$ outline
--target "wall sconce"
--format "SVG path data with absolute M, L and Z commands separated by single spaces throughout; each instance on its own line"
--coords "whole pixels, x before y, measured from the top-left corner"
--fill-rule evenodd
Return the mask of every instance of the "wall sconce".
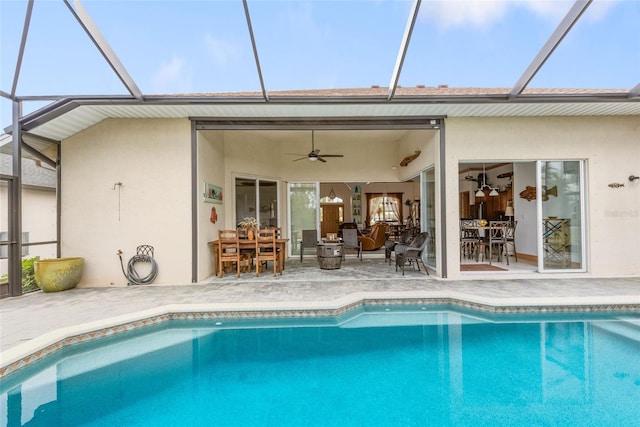
M 639 180 L 640 178 L 640 176 L 638 176 L 630 175 L 628 179 L 630 180 L 628 181 L 634 182 L 632 181 Z

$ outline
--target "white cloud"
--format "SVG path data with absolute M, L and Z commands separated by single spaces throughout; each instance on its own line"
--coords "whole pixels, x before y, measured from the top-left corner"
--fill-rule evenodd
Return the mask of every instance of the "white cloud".
M 592 22 L 597 22 L 603 20 L 610 10 L 623 0 L 595 0 L 589 7 L 588 12 L 585 16 L 585 18 Z
M 425 19 L 434 23 L 442 30 L 458 27 L 469 27 L 485 29 L 503 20 L 510 10 L 516 8 L 525 8 L 534 15 L 558 23 L 563 18 L 573 5 L 574 0 L 446 0 L 422 2 L 420 15 L 421 19 Z M 615 2 L 614 0 L 600 0 L 593 3 L 589 9 L 592 18 L 597 19 L 603 16 Z
M 185 60 L 175 56 L 167 63 L 163 63 L 160 68 L 159 71 L 152 76 L 152 87 L 154 93 L 160 93 L 164 94 L 169 93 L 189 93 L 191 86 L 191 79 L 192 73 L 190 67 L 188 67 Z
M 207 52 L 215 64 L 223 69 L 229 63 L 231 59 L 237 58 L 239 56 L 238 49 L 233 43 L 220 39 L 214 38 L 211 34 L 207 33 L 205 36 L 205 44 Z
M 455 27 L 463 27 L 470 26 L 478 28 L 485 28 L 502 19 L 507 9 L 509 2 L 501 0 L 497 1 L 487 0 L 466 1 L 462 0 L 448 0 L 422 3 L 420 16 L 436 23 L 439 28 L 444 29 Z

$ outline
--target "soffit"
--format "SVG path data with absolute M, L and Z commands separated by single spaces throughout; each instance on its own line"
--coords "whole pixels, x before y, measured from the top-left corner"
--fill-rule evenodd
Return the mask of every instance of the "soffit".
M 562 103 L 545 102 L 527 103 L 463 103 L 459 104 L 423 103 L 333 103 L 329 104 L 269 103 L 237 103 L 162 105 L 152 104 L 122 105 L 81 105 L 58 116 L 49 119 L 27 130 L 33 134 L 56 140 L 62 140 L 94 125 L 107 118 L 235 118 L 256 119 L 263 118 L 359 118 L 430 117 L 511 117 L 576 116 L 611 116 L 640 115 L 640 102 L 584 102 Z

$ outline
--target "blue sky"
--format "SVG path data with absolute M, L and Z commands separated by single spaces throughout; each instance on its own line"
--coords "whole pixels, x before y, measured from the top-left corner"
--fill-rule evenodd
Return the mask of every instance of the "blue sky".
M 152 94 L 241 91 L 259 91 L 260 87 L 241 1 L 103 1 L 83 0 L 84 6 L 143 93 Z M 248 1 L 266 90 L 368 87 L 372 85 L 389 85 L 411 5 L 409 0 L 295 1 Z M 566 0 L 472 1 L 455 0 L 439 1 L 423 0 L 399 82 L 403 86 L 447 84 L 452 87 L 512 87 L 574 3 Z M 563 42 L 528 87 L 631 88 L 640 82 L 640 0 L 595 0 Z M 16 95 L 54 95 L 127 94 L 126 89 L 104 60 L 62 1 L 36 0 Z M 0 82 L 2 91 L 11 92 L 26 5 L 26 1 L 0 0 Z M 1 121 L 3 128 L 11 122 L 11 103 L 2 97 Z M 28 103 L 24 110 L 28 112 L 44 104 Z

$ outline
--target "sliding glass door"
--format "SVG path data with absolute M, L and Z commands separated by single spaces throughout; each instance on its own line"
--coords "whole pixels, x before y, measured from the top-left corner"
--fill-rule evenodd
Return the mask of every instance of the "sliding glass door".
M 423 260 L 427 266 L 436 269 L 437 267 L 435 239 L 436 228 L 437 226 L 435 211 L 435 195 L 436 181 L 435 168 L 432 167 L 421 173 L 421 211 L 425 213 L 421 217 L 421 230 L 428 232 L 429 236 L 429 241 L 423 254 Z
M 312 229 L 317 231 L 319 227 L 319 212 L 318 203 L 320 191 L 319 183 L 289 183 L 288 189 L 289 197 L 289 209 L 290 241 L 291 255 L 299 255 L 299 243 L 302 238 L 302 230 Z
M 538 181 L 537 204 L 539 223 L 539 251 L 538 264 L 539 270 L 544 272 L 573 270 L 578 271 L 585 271 L 585 245 L 584 215 L 585 211 L 584 184 L 584 161 L 538 161 Z
M 255 178 L 249 178 L 235 177 L 235 187 L 236 207 L 235 211 L 236 217 L 236 224 L 244 218 L 249 217 L 255 217 L 262 228 L 273 227 L 279 226 L 278 181 Z

